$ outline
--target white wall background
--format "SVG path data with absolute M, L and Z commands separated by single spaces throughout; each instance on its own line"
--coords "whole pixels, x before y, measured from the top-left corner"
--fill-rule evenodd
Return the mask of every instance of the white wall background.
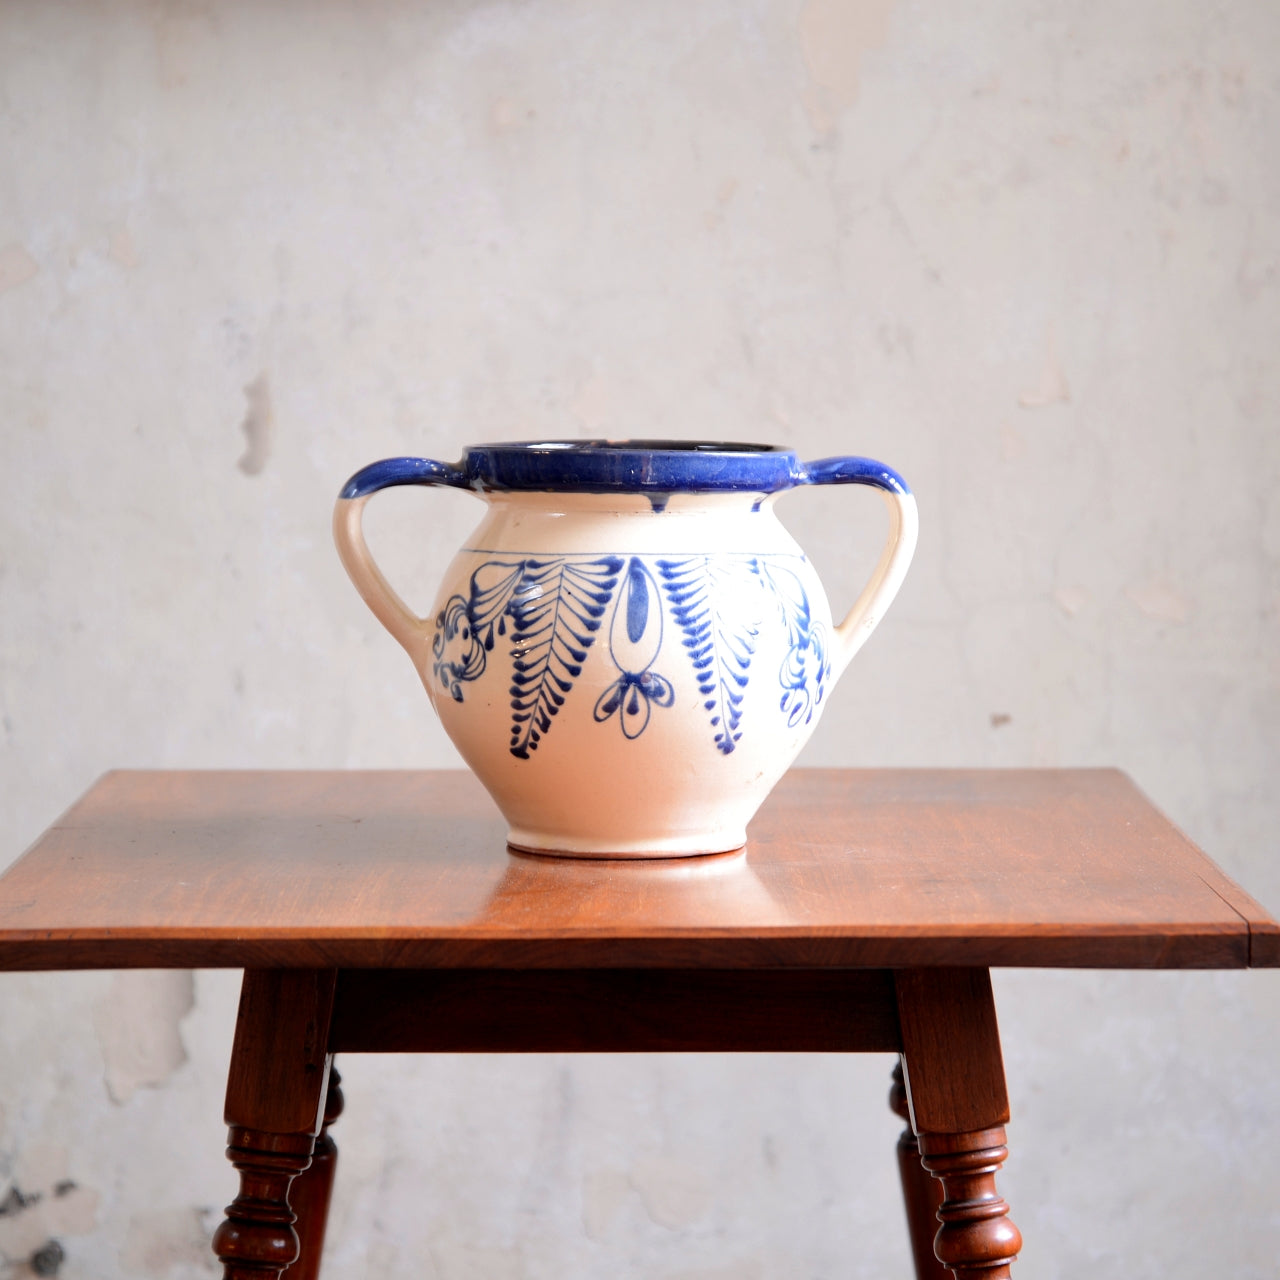
M 1280 7 L 1268 0 L 675 0 L 79 2 L 9 2 L 0 11 L 0 856 L 7 862 L 108 766 L 443 766 L 456 763 L 408 664 L 343 579 L 327 536 L 330 502 L 345 475 L 376 456 L 412 451 L 453 459 L 467 440 L 595 433 L 770 439 L 812 455 L 870 452 L 903 470 L 920 497 L 921 551 L 898 604 L 837 693 L 804 760 L 811 764 L 1119 764 L 1253 894 L 1280 907 L 1280 98 Z M 329 1276 L 489 1280 L 613 1275 L 669 1280 L 815 1280 L 906 1275 L 883 1059 L 350 1060 Z M 1026 1237 L 1022 1280 L 1273 1279 L 1280 1271 L 1280 985 L 1275 974 L 1007 973 L 996 976 L 1014 1116 L 1004 1188 Z M 0 976 L 0 1175 L 40 1203 L 0 1213 L 0 1252 L 18 1277 L 31 1250 L 56 1236 L 73 1280 L 208 1276 L 207 1234 L 234 1188 L 219 1120 L 237 979 L 206 974 Z M 422 605 L 475 513 L 464 495 L 397 491 L 374 504 L 370 538 L 409 597 Z M 793 496 L 782 510 L 841 605 L 873 564 L 884 517 L 875 498 L 844 491 Z

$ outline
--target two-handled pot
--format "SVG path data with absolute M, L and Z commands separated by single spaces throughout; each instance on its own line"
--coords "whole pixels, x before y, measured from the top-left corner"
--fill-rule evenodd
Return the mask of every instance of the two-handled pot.
M 539 852 L 598 857 L 662 857 L 727 851 L 745 844 L 747 823 L 811 734 L 834 684 L 880 620 L 902 583 L 918 540 L 916 502 L 898 473 L 871 459 L 847 456 L 803 464 L 791 450 L 750 444 L 636 440 L 535 442 L 471 446 L 457 465 L 404 457 L 376 462 L 356 473 L 341 490 L 333 528 L 342 563 L 368 606 L 413 660 L 446 732 L 503 811 L 513 847 Z M 483 519 L 449 566 L 429 617 L 419 618 L 402 601 L 371 558 L 360 528 L 364 504 L 383 488 L 409 483 L 470 489 L 487 504 Z M 874 574 L 843 621 L 833 625 L 825 593 L 807 558 L 774 515 L 775 499 L 790 488 L 820 484 L 863 484 L 880 489 L 892 515 L 889 537 Z

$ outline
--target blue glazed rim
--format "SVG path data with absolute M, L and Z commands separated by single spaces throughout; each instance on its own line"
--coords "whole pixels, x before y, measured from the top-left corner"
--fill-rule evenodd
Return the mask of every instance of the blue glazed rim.
M 865 457 L 836 457 L 803 464 L 793 450 L 759 443 L 638 439 L 618 441 L 597 439 L 493 443 L 468 446 L 458 464 L 445 464 L 422 458 L 390 458 L 369 465 L 350 477 L 340 496 L 352 500 L 397 484 L 445 485 L 489 491 L 688 493 L 743 492 L 770 494 L 807 484 L 864 483 L 906 496 L 910 491 L 900 474 L 883 464 Z
M 471 476 L 486 488 L 504 490 L 638 491 L 643 492 L 735 491 L 774 492 L 797 484 L 798 459 L 792 451 L 769 445 L 730 442 L 652 440 L 580 440 L 475 445 L 464 450 L 463 463 Z

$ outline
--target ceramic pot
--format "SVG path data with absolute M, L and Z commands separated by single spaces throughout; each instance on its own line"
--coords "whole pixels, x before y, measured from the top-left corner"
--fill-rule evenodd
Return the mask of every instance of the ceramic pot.
M 447 733 L 504 813 L 512 846 L 529 851 L 595 857 L 662 857 L 727 851 L 744 845 L 747 823 L 809 737 L 837 679 L 880 620 L 901 585 L 917 541 L 916 503 L 898 473 L 867 458 L 843 457 L 802 464 L 788 449 L 733 443 L 563 441 L 472 446 L 457 465 L 406 457 L 376 462 L 356 473 L 340 491 L 333 530 L 343 565 L 368 606 L 410 656 Z M 448 567 L 429 617 L 419 619 L 402 601 L 373 562 L 360 530 L 364 504 L 379 489 L 409 484 L 467 488 L 486 503 L 480 524 Z M 775 500 L 785 490 L 812 484 L 864 484 L 881 490 L 891 515 L 889 538 L 873 576 L 844 620 L 834 625 L 822 586 L 803 553 L 775 516 Z

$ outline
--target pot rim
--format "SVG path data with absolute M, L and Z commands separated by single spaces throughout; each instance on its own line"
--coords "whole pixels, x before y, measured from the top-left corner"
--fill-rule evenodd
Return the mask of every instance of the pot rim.
M 497 491 L 604 492 L 778 492 L 807 482 L 796 452 L 783 446 L 753 442 L 651 439 L 576 439 L 519 441 L 472 445 L 464 450 L 461 464 L 467 483 Z

